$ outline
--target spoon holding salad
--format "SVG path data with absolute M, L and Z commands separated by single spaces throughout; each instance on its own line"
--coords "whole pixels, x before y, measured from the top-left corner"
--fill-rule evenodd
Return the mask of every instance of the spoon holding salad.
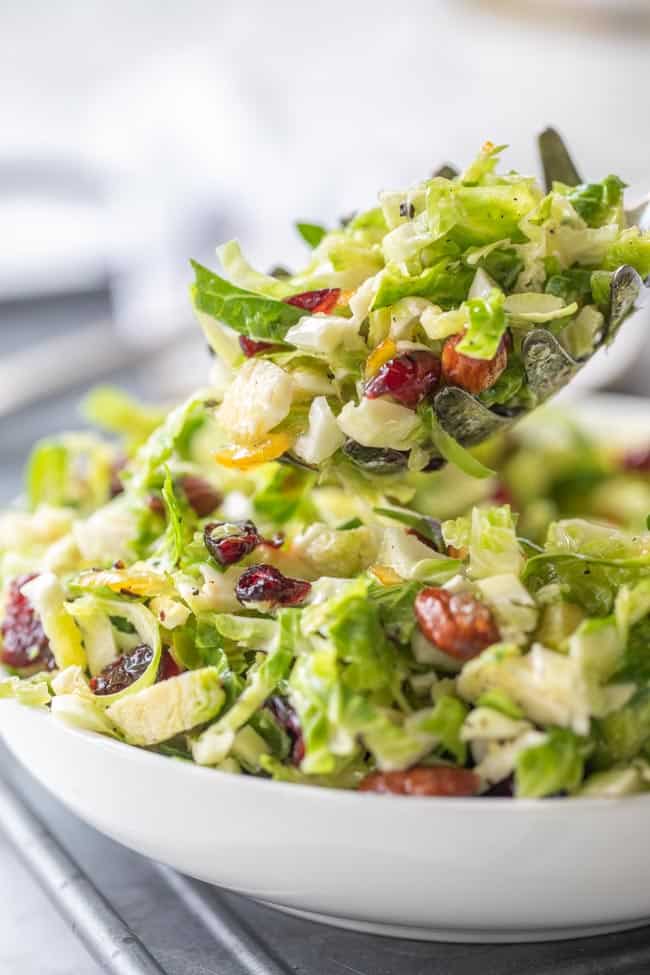
M 519 420 L 565 386 L 602 346 L 612 341 L 646 289 L 644 281 L 650 273 L 650 234 L 629 223 L 622 179 L 610 174 L 599 182 L 582 182 L 562 141 L 553 129 L 539 136 L 547 191 L 534 178 L 498 169 L 504 147 L 486 143 L 475 160 L 461 173 L 450 167 L 406 189 L 380 192 L 378 206 L 361 212 L 330 230 L 311 224 L 297 224 L 312 253 L 306 267 L 295 274 L 280 268 L 267 275 L 252 269 L 235 240 L 218 249 L 225 278 L 194 262 L 193 303 L 215 357 L 214 383 L 222 398 L 216 414 L 224 439 L 216 461 L 240 471 L 277 459 L 341 478 L 398 478 L 408 471 L 434 471 L 449 461 L 478 477 L 490 473 L 468 450 Z

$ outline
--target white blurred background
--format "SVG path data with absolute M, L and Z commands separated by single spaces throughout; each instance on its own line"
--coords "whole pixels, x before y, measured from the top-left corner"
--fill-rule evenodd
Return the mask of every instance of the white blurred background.
M 63 287 L 105 268 L 133 273 L 171 260 L 180 277 L 188 277 L 183 245 L 235 228 L 246 247 L 261 264 L 297 258 L 299 246 L 292 233 L 290 218 L 331 220 L 370 200 L 377 188 L 415 180 L 444 159 L 467 161 L 486 137 L 512 144 L 506 162 L 528 170 L 536 167 L 534 135 L 549 122 L 562 130 L 586 174 L 598 177 L 612 169 L 640 189 L 650 182 L 650 157 L 643 104 L 650 85 L 650 7 L 645 3 L 504 2 L 335 0 L 320 4 L 257 0 L 188 0 L 174 4 L 139 0 L 135 3 L 83 0 L 54 4 L 24 0 L 4 0 L 0 13 L 0 288 L 6 293 Z
M 291 225 L 294 219 L 335 222 L 340 215 L 370 202 L 378 189 L 417 180 L 444 161 L 466 163 L 486 138 L 511 144 L 505 164 L 537 172 L 535 135 L 549 123 L 562 131 L 585 177 L 600 178 L 612 170 L 629 182 L 631 199 L 650 189 L 650 154 L 645 117 L 646 94 L 650 89 L 650 3 L 646 0 L 491 0 L 333 0 L 318 4 L 277 0 L 185 0 L 179 3 L 72 0 L 52 5 L 34 0 L 4 0 L 0 6 L 0 320 L 4 353 L 0 365 L 0 417 L 11 415 L 46 396 L 79 390 L 104 374 L 143 362 L 154 394 L 161 385 L 171 395 L 202 380 L 199 331 L 191 331 L 187 294 L 190 255 L 214 263 L 214 244 L 235 234 L 259 267 L 299 262 L 303 249 Z M 605 380 L 631 381 L 613 359 Z M 0 448 L 14 443 L 16 426 L 0 431 Z M 43 422 L 46 427 L 62 418 L 54 406 Z M 164 367 L 154 358 L 165 349 Z

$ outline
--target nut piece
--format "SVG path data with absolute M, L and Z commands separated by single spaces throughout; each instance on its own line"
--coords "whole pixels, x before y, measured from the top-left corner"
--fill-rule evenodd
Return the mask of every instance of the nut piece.
M 341 292 L 339 288 L 333 288 L 331 289 L 323 289 L 300 293 L 284 299 L 286 303 L 302 309 L 312 314 L 320 313 L 325 314 L 329 314 L 338 303 Z
M 500 640 L 499 631 L 490 611 L 486 606 L 468 592 L 453 593 L 441 588 L 430 587 L 421 591 L 416 598 L 414 608 L 420 630 L 429 641 L 441 651 L 464 662 L 479 654 L 490 645 Z
M 494 358 L 487 360 L 474 358 L 456 351 L 456 347 L 464 337 L 464 333 L 459 333 L 448 338 L 443 348 L 442 355 L 442 375 L 445 382 L 449 385 L 460 387 L 473 394 L 477 394 L 493 386 L 507 365 L 508 354 L 506 337 L 502 338 Z
M 188 503 L 199 518 L 207 517 L 223 502 L 223 496 L 211 483 L 204 478 L 193 474 L 187 474 L 180 477 L 179 482 Z
M 478 792 L 480 784 L 477 774 L 469 770 L 447 766 L 434 766 L 430 767 L 416 767 L 406 771 L 380 772 L 371 773 L 359 784 L 359 791 L 409 796 L 450 797 L 460 797 L 473 796 Z

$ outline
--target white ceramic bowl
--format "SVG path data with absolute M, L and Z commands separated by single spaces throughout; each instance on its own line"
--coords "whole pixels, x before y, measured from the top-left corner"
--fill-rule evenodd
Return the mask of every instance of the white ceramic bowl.
M 43 712 L 0 701 L 0 728 L 10 749 L 43 785 L 86 821 L 123 844 L 193 876 L 251 896 L 284 909 L 351 928 L 416 938 L 463 941 L 543 940 L 582 936 L 646 923 L 650 915 L 650 846 L 647 842 L 650 796 L 610 800 L 419 799 L 338 792 L 225 774 L 136 749 L 90 733 L 69 729 Z M 600 397 L 574 410 L 590 425 L 632 440 L 648 439 L 650 403 L 619 397 Z
M 150 753 L 62 725 L 47 714 L 0 701 L 0 726 L 10 748 L 39 781 L 87 822 L 127 846 L 193 876 L 310 917 L 354 928 L 415 938 L 466 941 L 514 941 L 574 937 L 639 924 L 650 915 L 650 847 L 647 842 L 650 796 L 612 800 L 542 800 L 406 798 L 337 792 L 229 775 Z

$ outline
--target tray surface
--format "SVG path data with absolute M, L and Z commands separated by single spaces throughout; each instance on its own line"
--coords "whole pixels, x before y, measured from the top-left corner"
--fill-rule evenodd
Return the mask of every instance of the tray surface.
M 288 916 L 243 898 L 188 879 L 130 852 L 83 824 L 34 782 L 0 746 L 0 793 L 15 806 L 27 806 L 17 833 L 8 818 L 2 828 L 10 841 L 18 838 L 32 812 L 46 826 L 55 845 L 67 857 L 74 879 L 83 874 L 121 923 L 127 927 L 138 950 L 128 957 L 102 958 L 102 967 L 74 967 L 74 975 L 94 975 L 102 969 L 114 975 L 232 975 L 347 975 L 523 975 L 626 975 L 650 971 L 650 927 L 586 940 L 522 945 L 471 945 L 429 944 L 344 931 Z M 60 931 L 58 939 L 49 942 L 45 961 L 34 952 L 34 967 L 20 967 L 21 975 L 49 975 L 72 971 L 58 966 L 58 946 L 64 941 Z M 91 926 L 88 914 L 75 932 L 87 945 L 95 939 L 104 944 L 115 935 L 115 917 L 96 918 Z M 12 877 L 13 855 L 25 857 L 24 831 L 20 840 L 23 849 L 0 848 L 4 877 Z M 32 921 L 27 909 L 20 913 L 23 928 L 12 932 L 13 942 L 29 937 Z M 5 970 L 12 944 L 3 937 L 0 947 L 0 970 Z

